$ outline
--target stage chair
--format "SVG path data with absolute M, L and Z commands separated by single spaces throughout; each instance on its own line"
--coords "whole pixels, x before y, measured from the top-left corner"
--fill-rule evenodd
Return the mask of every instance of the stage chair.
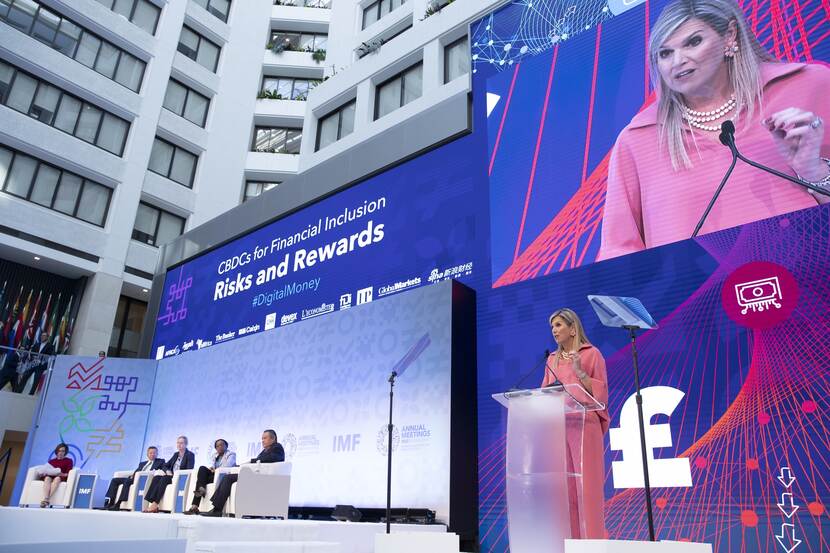
M 253 517 L 280 517 L 287 520 L 290 489 L 290 479 L 292 464 L 288 462 L 256 464 L 252 463 L 240 465 L 238 481 L 231 487 L 231 493 L 227 506 L 227 514 L 233 514 L 236 518 Z
M 126 510 L 140 512 L 149 505 L 143 498 L 154 476 L 154 471 L 140 471 L 135 473 L 133 484 L 130 489 L 127 502 L 122 502 L 120 508 Z
M 142 478 L 143 486 L 138 495 L 142 497 L 152 479 L 152 473 L 148 471 L 146 472 L 137 472 L 133 478 L 133 484 L 130 488 L 127 500 L 121 502 L 118 509 L 128 511 L 135 510 L 134 507 L 136 496 L 136 490 L 139 485 L 139 474 L 144 475 L 145 478 Z M 113 478 L 126 478 L 133 476 L 134 470 L 123 470 L 113 472 Z M 119 497 L 122 491 L 123 483 L 117 488 L 115 498 Z
M 193 476 L 191 476 L 187 489 L 185 497 L 185 510 L 189 509 L 192 504 L 193 497 L 196 490 L 196 476 L 200 467 L 196 467 L 193 471 Z M 212 505 L 209 500 L 216 486 L 212 483 L 208 483 L 205 487 L 206 493 L 198 505 L 201 512 L 212 510 Z M 218 469 L 224 472 L 225 469 Z
M 37 478 L 36 471 L 36 467 L 31 467 L 27 472 L 24 486 L 19 502 L 19 506 L 23 507 L 31 505 L 39 506 L 42 499 L 43 491 L 43 480 Z M 50 499 L 50 506 L 59 506 L 67 509 L 71 504 L 80 470 L 74 467 L 68 474 L 67 480 L 61 483 Z
M 185 505 L 186 493 L 190 485 L 191 476 L 194 471 L 190 469 L 176 471 L 173 475 L 171 484 L 167 485 L 163 498 L 159 503 L 159 510 L 172 513 L 181 513 L 186 510 Z
M 129 470 L 124 470 L 120 471 L 114 471 L 112 478 L 127 478 L 133 475 L 133 471 Z M 127 501 L 120 502 L 119 508 L 123 510 L 127 510 L 130 503 L 128 499 Z M 115 493 L 116 498 L 120 496 L 124 484 L 120 484 Z M 130 494 L 132 496 L 132 489 Z
M 216 470 L 213 483 L 209 483 L 206 487 L 206 494 L 199 506 L 200 511 L 205 512 L 213 509 L 213 504 L 209 501 L 215 491 L 217 484 L 225 474 L 238 474 L 240 467 L 222 467 Z M 227 514 L 230 498 L 223 509 L 223 513 Z M 192 501 L 192 492 L 189 499 Z

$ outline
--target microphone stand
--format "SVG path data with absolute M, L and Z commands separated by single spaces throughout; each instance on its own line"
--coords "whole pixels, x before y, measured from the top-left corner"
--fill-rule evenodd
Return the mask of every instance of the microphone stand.
M 392 371 L 388 380 L 390 384 L 389 401 L 389 422 L 387 428 L 388 434 L 387 438 L 388 442 L 387 455 L 387 480 L 386 525 L 386 534 L 391 534 L 391 501 L 392 469 L 392 454 L 393 450 L 392 446 L 393 436 L 393 392 L 396 378 L 398 374 L 396 371 Z
M 529 376 L 537 370 L 538 370 L 539 366 L 546 363 L 550 355 L 550 350 L 546 349 L 545 352 L 544 357 L 542 362 L 533 366 L 530 371 L 524 374 L 522 377 L 509 391 L 516 391 L 520 390 L 519 385 Z
M 647 512 L 647 517 L 650 541 L 656 541 L 655 536 L 650 482 L 648 464 L 647 446 L 645 439 L 644 420 L 641 391 L 637 351 L 636 346 L 636 330 L 640 327 L 634 326 L 622 326 L 630 332 L 635 380 L 636 400 L 638 415 L 642 461 Z
M 727 146 L 732 154 L 732 161 L 729 168 L 693 232 L 692 238 L 696 237 L 705 220 L 733 170 L 738 159 L 755 168 L 781 178 L 818 194 L 830 197 L 830 191 L 823 189 L 801 179 L 787 174 L 756 162 L 742 155 L 738 150 L 735 143 L 734 134 L 735 130 L 734 123 L 730 120 L 726 120 L 721 125 L 721 132 L 719 136 L 719 140 L 723 145 Z
M 732 148 L 733 148 L 737 158 L 751 166 L 786 180 L 821 195 L 830 196 L 830 192 L 822 188 L 800 179 L 761 164 L 747 158 L 739 153 L 733 142 Z
M 727 143 L 731 137 L 727 138 L 725 130 L 722 130 L 719 137 L 720 141 L 725 145 L 729 146 L 732 154 L 732 158 L 731 163 L 727 171 L 706 208 L 702 216 L 696 226 L 691 237 L 693 238 L 697 236 L 701 228 L 730 176 L 735 168 L 738 157 L 736 148 L 734 146 L 734 137 L 731 141 L 732 147 Z

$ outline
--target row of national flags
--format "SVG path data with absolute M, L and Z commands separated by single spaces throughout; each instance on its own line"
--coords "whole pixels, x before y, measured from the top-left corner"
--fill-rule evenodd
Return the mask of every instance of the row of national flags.
M 22 284 L 15 295 L 13 290 L 7 290 L 7 280 L 0 291 L 0 346 L 18 349 L 36 349 L 47 341 L 53 345 L 56 354 L 64 354 L 68 351 L 75 317 L 70 318 L 74 295 L 70 296 L 67 302 L 61 292 L 56 295 L 50 293 L 45 298 L 42 290 L 36 293 L 31 287 L 27 294 Z M 62 301 L 65 301 L 62 309 Z

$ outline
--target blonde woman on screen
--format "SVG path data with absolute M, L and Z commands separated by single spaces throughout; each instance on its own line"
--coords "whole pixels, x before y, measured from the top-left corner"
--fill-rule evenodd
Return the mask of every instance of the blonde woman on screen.
M 573 426 L 567 425 L 566 436 L 569 454 L 568 462 L 573 470 L 580 460 L 575 452 L 582 449 L 582 509 L 579 509 L 579 490 L 569 485 L 569 497 L 572 537 L 587 539 L 605 539 L 604 510 L 604 482 L 605 476 L 603 435 L 608 431 L 610 419 L 607 410 L 587 412 L 583 424 Z M 557 348 L 547 361 L 543 387 L 554 383 L 557 377 L 562 384 L 578 384 L 588 391 L 598 402 L 608 405 L 608 387 L 605 360 L 597 348 L 589 343 L 579 316 L 572 309 L 564 308 L 556 311 L 548 319 Z M 585 533 L 581 532 L 580 527 L 584 527 Z
M 734 0 L 675 0 L 666 6 L 651 30 L 648 56 L 652 81 L 658 95 L 657 101 L 635 116 L 618 137 L 611 156 L 599 259 L 605 259 L 689 238 L 731 161 L 730 151 L 718 141 L 722 121 L 732 120 L 736 128 L 736 146 L 749 158 L 830 190 L 830 133 L 825 133 L 825 122 L 830 116 L 830 69 L 820 64 L 778 63 L 763 49 Z M 827 197 L 814 196 L 801 187 L 739 162 L 701 229 L 702 234 L 826 203 Z

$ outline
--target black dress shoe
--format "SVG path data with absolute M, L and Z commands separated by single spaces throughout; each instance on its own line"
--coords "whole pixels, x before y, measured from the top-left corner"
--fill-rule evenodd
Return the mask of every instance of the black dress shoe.
M 200 514 L 198 507 L 194 505 L 191 508 L 184 512 L 185 515 L 196 515 Z
M 222 511 L 220 510 L 212 509 L 212 510 L 205 512 L 201 513 L 200 512 L 201 516 L 214 517 L 221 517 L 222 515 Z

